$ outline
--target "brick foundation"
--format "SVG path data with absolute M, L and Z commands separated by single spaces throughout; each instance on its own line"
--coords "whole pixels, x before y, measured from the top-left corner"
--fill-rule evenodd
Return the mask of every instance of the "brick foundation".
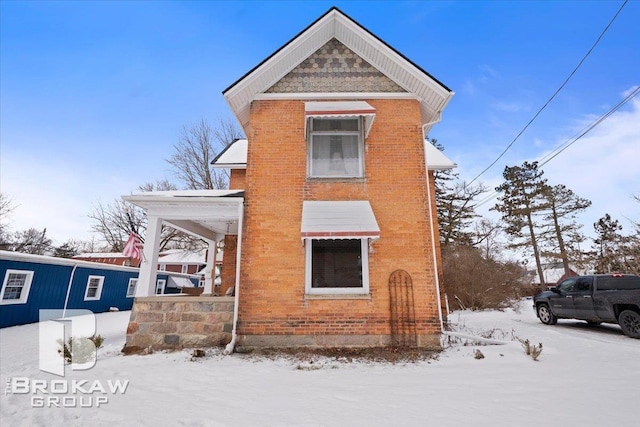
M 387 347 L 392 345 L 391 335 L 373 335 L 351 334 L 348 335 L 241 335 L 237 346 L 242 349 L 262 348 L 289 348 L 296 347 L 319 348 L 362 347 Z M 418 348 L 440 350 L 440 334 L 422 335 L 417 337 Z

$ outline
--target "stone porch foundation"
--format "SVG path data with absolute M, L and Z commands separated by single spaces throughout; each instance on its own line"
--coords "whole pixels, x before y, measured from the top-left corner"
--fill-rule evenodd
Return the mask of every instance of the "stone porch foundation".
M 148 349 L 157 350 L 171 350 L 189 348 L 208 347 L 226 345 L 231 339 L 234 303 L 234 297 L 193 296 L 178 295 L 174 296 L 154 296 L 135 299 L 127 329 L 126 342 L 122 351 L 126 354 L 143 352 Z

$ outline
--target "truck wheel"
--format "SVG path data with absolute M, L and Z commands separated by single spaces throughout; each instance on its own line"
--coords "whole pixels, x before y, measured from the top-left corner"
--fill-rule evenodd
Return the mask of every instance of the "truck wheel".
M 624 334 L 630 337 L 635 338 L 640 338 L 640 314 L 634 311 L 628 310 L 624 310 L 619 314 L 618 322 Z
M 558 319 L 556 315 L 553 314 L 547 304 L 540 304 L 537 308 L 537 314 L 542 323 L 549 325 L 553 325 L 556 324 Z

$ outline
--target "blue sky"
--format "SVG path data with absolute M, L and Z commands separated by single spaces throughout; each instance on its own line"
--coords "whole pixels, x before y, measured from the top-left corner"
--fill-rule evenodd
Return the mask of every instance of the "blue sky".
M 178 2 L 165 1 L 63 2 L 31 2 L 1 1 L 0 6 L 0 188 L 18 207 L 8 219 L 11 229 L 46 228 L 56 244 L 91 236 L 88 216 L 96 202 L 108 203 L 145 183 L 172 176 L 167 160 L 183 126 L 201 119 L 231 118 L 231 114 L 221 92 L 334 5 L 455 91 L 455 96 L 430 134 L 444 145 L 446 154 L 458 163 L 461 178 L 470 180 L 494 160 L 570 74 L 621 6 L 623 1 L 527 2 L 440 1 L 430 2 Z M 622 99 L 640 83 L 640 1 L 629 2 L 579 70 L 543 113 L 495 166 L 478 180 L 493 188 L 500 183 L 503 167 L 537 159 L 567 140 Z M 590 233 L 593 222 L 608 212 L 630 230 L 628 218 L 640 220 L 640 205 L 630 197 L 640 192 L 640 96 L 636 96 L 615 114 L 544 167 L 551 184 L 563 183 L 594 204 L 581 218 Z

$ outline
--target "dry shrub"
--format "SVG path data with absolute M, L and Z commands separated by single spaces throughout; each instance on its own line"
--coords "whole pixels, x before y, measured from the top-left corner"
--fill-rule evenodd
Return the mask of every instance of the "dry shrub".
M 504 309 L 511 306 L 523 297 L 528 295 L 529 290 L 523 282 L 526 275 L 524 270 L 518 263 L 509 261 L 499 261 L 483 256 L 479 250 L 471 246 L 455 246 L 443 248 L 443 278 L 445 291 L 452 309 L 470 309 L 474 310 L 495 309 Z

